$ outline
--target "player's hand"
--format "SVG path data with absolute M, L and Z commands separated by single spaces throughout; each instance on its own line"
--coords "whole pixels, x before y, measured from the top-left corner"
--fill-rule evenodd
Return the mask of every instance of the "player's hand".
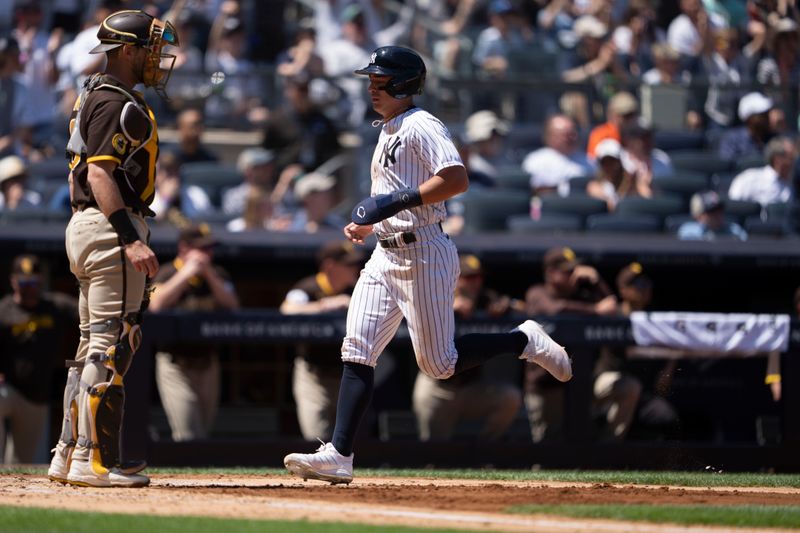
M 611 316 L 617 314 L 617 298 L 613 295 L 609 295 L 601 300 L 595 304 L 595 314 L 603 316 Z
M 331 311 L 344 309 L 348 308 L 350 301 L 350 295 L 346 294 L 341 294 L 320 299 L 320 309 L 323 311 Z
M 373 233 L 373 225 L 361 225 L 353 223 L 349 223 L 343 230 L 346 238 L 352 242 L 358 244 L 364 244 L 366 237 Z
M 158 271 L 159 267 L 158 261 L 153 251 L 145 244 L 141 241 L 137 240 L 130 244 L 125 245 L 124 249 L 126 257 L 131 263 L 137 272 L 144 273 L 151 278 L 155 276 Z

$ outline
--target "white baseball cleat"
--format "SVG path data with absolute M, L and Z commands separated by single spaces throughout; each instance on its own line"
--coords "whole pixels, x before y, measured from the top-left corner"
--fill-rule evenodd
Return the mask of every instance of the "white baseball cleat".
M 139 473 L 128 474 L 120 472 L 116 467 L 98 474 L 88 461 L 72 460 L 66 480 L 69 484 L 80 486 L 99 487 L 143 487 L 149 485 L 150 481 L 149 477 Z
M 528 343 L 520 358 L 537 364 L 542 367 L 560 381 L 565 382 L 571 380 L 572 374 L 571 361 L 564 348 L 555 342 L 543 329 L 540 324 L 532 320 L 527 320 L 518 326 L 514 331 L 520 331 L 528 337 Z
M 343 456 L 336 450 L 332 443 L 323 443 L 315 453 L 308 454 L 294 453 L 288 454 L 284 459 L 284 464 L 288 471 L 304 480 L 313 479 L 325 481 L 335 484 L 347 484 L 352 481 L 353 461 L 354 454 Z
M 50 451 L 55 452 L 48 469 L 48 478 L 52 481 L 58 482 L 64 484 L 68 483 L 67 478 L 69 469 L 72 451 L 75 448 L 71 446 L 68 447 L 60 443 L 57 447 Z

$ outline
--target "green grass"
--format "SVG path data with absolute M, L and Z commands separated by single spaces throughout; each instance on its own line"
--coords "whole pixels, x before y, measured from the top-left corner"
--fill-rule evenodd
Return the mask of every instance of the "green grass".
M 189 531 L 196 533 L 260 533 L 264 532 L 297 533 L 333 533 L 420 532 L 417 528 L 357 525 L 353 524 L 297 521 L 241 520 L 200 517 L 148 516 L 117 514 L 86 513 L 48 509 L 7 507 L 0 506 L 0 529 L 4 533 L 70 533 L 92 531 L 107 533 L 121 533 L 151 531 L 162 533 L 182 533 Z M 425 529 L 426 532 L 453 532 L 461 530 L 443 529 Z
M 729 506 L 673 505 L 526 505 L 509 508 L 509 512 L 520 514 L 545 514 L 565 516 L 576 518 L 595 518 L 663 523 L 747 527 L 771 527 L 794 528 L 800 527 L 800 507 L 792 506 L 769 506 L 751 505 Z
M 738 487 L 756 486 L 761 487 L 787 487 L 800 488 L 800 475 L 793 474 L 742 473 L 681 472 L 669 471 L 600 471 L 550 470 L 536 471 L 512 470 L 439 470 L 417 469 L 356 469 L 356 477 L 431 477 L 447 479 L 465 479 L 495 481 L 503 480 L 512 481 L 546 481 L 662 485 L 701 487 L 733 486 Z M 285 469 L 263 468 L 241 468 L 149 468 L 148 472 L 154 474 L 190 474 L 203 475 L 207 474 L 252 475 L 286 475 Z M 45 475 L 46 467 L 2 467 L 0 474 L 20 473 Z

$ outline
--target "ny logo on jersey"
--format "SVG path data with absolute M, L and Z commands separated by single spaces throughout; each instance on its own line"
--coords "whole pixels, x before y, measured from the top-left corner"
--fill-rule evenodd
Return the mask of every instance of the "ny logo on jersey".
M 401 144 L 401 139 L 398 137 L 383 145 L 383 151 L 380 160 L 384 168 L 388 168 L 390 164 L 395 164 L 396 162 L 395 154 L 397 150 Z

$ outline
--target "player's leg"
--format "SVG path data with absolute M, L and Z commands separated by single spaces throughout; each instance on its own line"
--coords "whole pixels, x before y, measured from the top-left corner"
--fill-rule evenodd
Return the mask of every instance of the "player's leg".
M 327 442 L 332 439 L 335 415 L 335 400 L 339 386 L 339 375 L 335 380 L 335 384 L 331 383 L 333 379 L 326 375 L 326 371 L 318 366 L 308 362 L 304 357 L 299 356 L 294 359 L 293 384 L 293 394 L 295 401 L 298 421 L 302 435 L 307 440 L 319 439 Z
M 462 398 L 460 385 L 450 385 L 444 381 L 432 378 L 419 371 L 416 378 L 412 396 L 412 403 L 417 422 L 420 441 L 445 441 L 451 438 L 461 415 Z
M 88 210 L 86 220 L 94 223 L 92 230 L 83 235 L 83 246 L 78 246 L 77 263 L 83 265 L 83 271 L 89 280 L 87 295 L 90 329 L 88 353 L 81 376 L 78 400 L 78 438 L 67 479 L 70 483 L 97 486 L 141 486 L 150 482 L 146 476 L 123 473 L 120 469 L 120 435 L 124 398 L 123 378 L 131 363 L 140 341 L 139 316 L 146 283 L 145 274 L 136 271 L 126 259 L 115 232 L 103 214 L 96 210 Z M 143 238 L 148 232 L 142 219 L 134 216 L 133 221 Z
M 497 440 L 503 436 L 516 418 L 522 405 L 522 394 L 519 388 L 509 383 L 492 382 L 480 380 L 463 387 L 459 392 L 459 398 L 462 406 L 464 419 L 484 421 L 481 431 L 481 437 L 487 440 Z
M 181 360 L 175 360 L 173 354 L 166 352 L 156 352 L 155 374 L 158 391 L 171 431 L 172 439 L 177 442 L 193 440 L 206 437 L 203 421 L 201 402 L 197 388 L 192 382 L 190 373 L 182 364 Z
M 627 433 L 633 420 L 642 390 L 641 382 L 633 376 L 616 371 L 606 371 L 599 374 L 595 379 L 593 390 L 595 399 L 604 407 L 606 416 L 608 434 L 611 439 L 622 440 Z
M 11 386 L 12 408 L 9 418 L 10 430 L 10 437 L 6 451 L 6 462 L 16 464 L 28 464 L 33 463 L 45 432 L 48 421 L 49 405 L 32 402 Z
M 395 333 L 403 319 L 389 284 L 385 281 L 392 266 L 383 256 L 382 250 L 376 250 L 358 280 L 351 299 L 347 320 L 347 331 L 342 347 L 342 359 L 344 363 L 337 404 L 336 421 L 332 442 L 323 444 L 314 454 L 288 454 L 283 461 L 289 471 L 305 479 L 317 479 L 338 483 L 349 483 L 352 479 L 353 444 L 358 428 L 371 400 L 374 384 L 374 368 L 380 355 Z

